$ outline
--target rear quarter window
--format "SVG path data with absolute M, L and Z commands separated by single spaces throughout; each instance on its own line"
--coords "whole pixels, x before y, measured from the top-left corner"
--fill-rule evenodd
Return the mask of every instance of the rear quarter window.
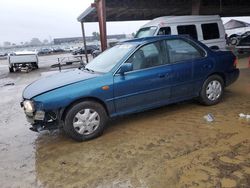
M 205 52 L 201 49 L 187 41 L 180 39 L 172 39 L 166 41 L 168 52 L 170 63 L 174 63 L 181 62 L 187 60 L 193 60 L 204 57 L 205 56 Z
M 205 40 L 209 40 L 221 38 L 220 37 L 218 25 L 217 23 L 209 23 L 207 24 L 201 24 L 202 31 L 203 35 L 203 39 Z

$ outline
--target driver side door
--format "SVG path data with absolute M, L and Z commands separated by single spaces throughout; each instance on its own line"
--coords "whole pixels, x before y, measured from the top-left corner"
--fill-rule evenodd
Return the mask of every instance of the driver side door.
M 147 44 L 138 49 L 127 61 L 126 63 L 131 63 L 133 66 L 133 70 L 122 75 L 118 73 L 114 75 L 114 100 L 117 114 L 123 114 L 135 112 L 161 105 L 163 101 L 168 99 L 170 96 L 170 77 L 171 67 L 168 63 L 166 56 L 164 47 L 163 42 L 156 42 Z

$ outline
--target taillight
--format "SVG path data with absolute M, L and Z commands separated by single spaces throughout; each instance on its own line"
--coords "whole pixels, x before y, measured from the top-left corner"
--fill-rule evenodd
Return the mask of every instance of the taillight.
M 238 63 L 238 59 L 236 58 L 235 57 L 234 63 L 235 64 L 233 64 L 236 69 Z

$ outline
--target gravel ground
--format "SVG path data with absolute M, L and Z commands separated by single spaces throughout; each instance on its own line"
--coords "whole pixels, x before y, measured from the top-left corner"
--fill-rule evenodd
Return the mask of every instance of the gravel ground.
M 239 80 L 234 84 L 226 89 L 223 102 L 215 106 L 207 107 L 201 105 L 194 101 L 189 101 L 171 105 L 145 112 L 112 120 L 103 135 L 97 139 L 82 143 L 78 143 L 65 136 L 60 130 L 52 133 L 35 133 L 30 131 L 23 112 L 19 104 L 24 87 L 44 74 L 53 70 L 49 66 L 57 61 L 57 56 L 45 56 L 41 58 L 40 69 L 26 73 L 19 73 L 9 74 L 6 60 L 0 60 L 0 156 L 0 179 L 1 187 L 91 187 L 105 188 L 114 187 L 158 188 L 175 187 L 250 187 L 250 120 L 240 119 L 238 113 L 250 113 L 250 69 L 246 68 L 248 65 L 247 58 L 241 59 L 239 65 L 241 72 Z M 207 123 L 202 117 L 211 112 L 215 118 L 215 122 Z M 3 86 L 12 82 L 16 85 Z

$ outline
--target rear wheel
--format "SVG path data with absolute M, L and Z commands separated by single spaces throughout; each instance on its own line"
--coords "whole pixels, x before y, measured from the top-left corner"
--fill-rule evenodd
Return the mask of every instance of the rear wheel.
M 203 84 L 200 94 L 200 101 L 202 104 L 209 105 L 213 105 L 218 103 L 221 101 L 224 89 L 224 82 L 222 78 L 218 75 L 213 75 L 209 77 L 208 77 L 206 81 Z
M 14 72 L 14 69 L 12 65 L 10 68 L 9 66 L 9 72 L 12 73 Z
M 37 62 L 33 62 L 32 65 L 33 68 L 38 69 L 39 67 Z
M 85 101 L 74 105 L 68 111 L 65 118 L 64 129 L 66 133 L 67 134 L 72 138 L 75 140 L 80 141 L 90 140 L 99 136 L 102 134 L 107 121 L 107 115 L 105 110 L 101 104 L 95 102 L 89 101 Z

